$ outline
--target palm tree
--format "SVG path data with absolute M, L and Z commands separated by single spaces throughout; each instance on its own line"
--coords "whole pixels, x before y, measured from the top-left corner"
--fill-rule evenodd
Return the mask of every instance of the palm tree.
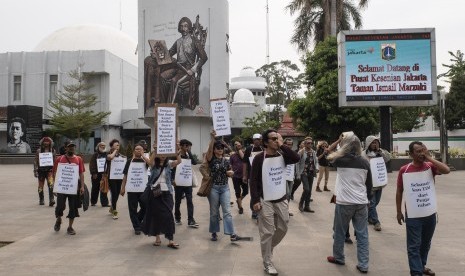
M 312 40 L 316 43 L 322 41 L 327 37 L 331 35 L 331 8 L 336 2 L 336 26 L 337 31 L 342 30 L 348 30 L 352 29 L 352 21 L 355 29 L 362 28 L 362 20 L 360 10 L 368 5 L 368 0 L 358 0 L 358 7 L 353 4 L 351 0 L 292 0 L 286 8 L 291 15 L 298 14 L 294 22 L 295 28 L 294 32 L 291 38 L 291 43 L 295 44 L 300 51 L 306 51 Z

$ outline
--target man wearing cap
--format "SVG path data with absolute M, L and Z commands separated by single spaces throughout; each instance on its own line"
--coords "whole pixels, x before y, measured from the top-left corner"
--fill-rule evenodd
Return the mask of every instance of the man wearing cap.
M 180 147 L 180 153 L 181 159 L 185 159 L 189 161 L 184 161 L 176 167 L 172 168 L 172 182 L 176 185 L 174 189 L 175 191 L 175 222 L 178 226 L 182 224 L 181 217 L 180 207 L 182 199 L 185 195 L 187 205 L 188 219 L 188 226 L 194 228 L 200 227 L 194 218 L 194 207 L 192 197 L 192 182 L 187 186 L 176 183 L 175 179 L 177 170 L 181 170 L 181 166 L 191 166 L 191 171 L 192 177 L 196 177 L 193 174 L 192 165 L 196 165 L 198 163 L 192 157 L 191 149 L 192 145 L 190 141 L 186 139 L 182 139 L 179 143 Z
M 100 183 L 102 179 L 104 173 L 105 167 L 105 162 L 107 157 L 106 144 L 103 142 L 101 142 L 96 145 L 95 152 L 92 156 L 89 163 L 89 169 L 91 176 L 92 185 L 91 192 L 91 198 L 90 200 L 91 206 L 95 206 L 98 200 L 100 193 L 100 202 L 103 207 L 108 207 L 109 203 L 107 195 L 107 192 L 100 191 Z
M 262 152 L 263 152 L 262 142 L 262 138 L 261 134 L 255 133 L 252 138 L 254 140 L 252 145 L 246 148 L 244 155 L 243 162 L 243 183 L 248 183 L 248 182 L 250 175 L 251 167 L 254 157 L 258 154 Z M 252 200 L 250 203 L 250 208 L 252 211 L 252 219 L 257 219 L 258 215 L 256 211 L 253 210 Z
M 75 235 L 76 233 L 72 226 L 73 226 L 74 218 L 79 217 L 78 206 L 79 197 L 78 194 L 82 194 L 84 193 L 84 173 L 85 169 L 83 160 L 79 156 L 75 155 L 75 151 L 76 145 L 73 141 L 69 141 L 66 150 L 66 154 L 59 157 L 56 161 L 53 170 L 54 176 L 56 179 L 57 168 L 60 163 L 70 164 L 74 164 L 78 165 L 79 175 L 78 193 L 76 194 L 71 194 L 57 193 L 57 205 L 55 209 L 56 222 L 54 226 L 54 231 L 59 231 L 61 226 L 63 213 L 66 207 L 66 199 L 68 199 L 68 213 L 69 225 L 66 232 L 70 235 Z
M 38 184 L 39 204 L 44 206 L 44 184 L 46 180 L 49 194 L 49 205 L 50 207 L 54 206 L 55 202 L 53 192 L 53 182 L 54 184 L 53 175 L 53 168 L 55 157 L 55 151 L 53 148 L 53 140 L 49 137 L 43 137 L 39 142 L 40 147 L 37 149 L 34 162 L 34 175 L 38 180 Z

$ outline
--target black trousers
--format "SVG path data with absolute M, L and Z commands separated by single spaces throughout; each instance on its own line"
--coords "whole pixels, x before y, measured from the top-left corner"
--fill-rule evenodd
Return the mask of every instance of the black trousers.
M 63 215 L 63 213 L 66 208 L 66 201 L 68 198 L 68 205 L 69 209 L 68 213 L 67 218 L 72 219 L 76 218 L 74 217 L 79 217 L 78 206 L 78 199 L 79 201 L 78 195 L 63 194 L 59 193 L 57 195 L 57 204 L 55 210 L 55 214 L 56 218 L 64 216 Z
M 242 179 L 233 177 L 232 179 L 236 198 L 240 198 L 240 197 L 244 198 L 248 193 L 248 185 L 243 183 Z
M 142 202 L 140 198 L 142 194 L 142 192 L 128 192 L 127 194 L 128 206 L 129 214 L 134 230 L 141 230 L 141 223 L 144 217 L 146 212 L 146 208 L 144 203 Z M 139 205 L 140 207 L 139 212 L 138 209 Z
M 182 199 L 183 194 L 185 194 L 186 201 L 187 205 L 188 218 L 188 222 L 190 222 L 194 220 L 193 214 L 194 212 L 194 207 L 192 197 L 192 186 L 188 187 L 189 186 L 177 186 L 174 188 L 175 192 L 175 219 L 177 220 L 181 220 L 181 216 L 180 207 Z
M 120 194 L 122 182 L 122 180 L 109 179 L 109 185 L 111 196 L 111 206 L 113 210 L 116 210 L 117 204 L 118 199 Z
M 91 177 L 92 184 L 91 191 L 91 198 L 90 200 L 91 204 L 95 205 L 97 203 L 99 195 L 100 193 L 100 202 L 102 206 L 107 206 L 109 202 L 108 203 L 108 198 L 106 193 L 104 193 L 100 192 L 100 182 L 102 178 L 102 173 L 99 173 L 98 172 L 96 180 Z

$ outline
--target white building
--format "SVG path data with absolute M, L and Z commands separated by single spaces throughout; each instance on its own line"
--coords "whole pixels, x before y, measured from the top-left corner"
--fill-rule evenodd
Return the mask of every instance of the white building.
M 114 138 L 119 139 L 124 144 L 125 139 L 135 143 L 150 134 L 150 130 L 138 116 L 138 98 L 137 43 L 127 35 L 120 31 L 110 27 L 95 25 L 81 25 L 60 29 L 42 40 L 32 52 L 14 52 L 0 53 L 0 107 L 5 107 L 11 105 L 26 105 L 43 107 L 43 115 L 44 129 L 48 128 L 47 121 L 52 114 L 49 110 L 49 101 L 54 99 L 56 91 L 63 90 L 63 86 L 70 83 L 69 72 L 78 68 L 78 64 L 82 64 L 81 72 L 91 74 L 90 80 L 93 85 L 89 92 L 95 94 L 98 98 L 98 104 L 94 107 L 94 112 L 111 111 L 106 123 L 96 130 L 93 139 L 91 138 L 85 151 L 92 152 L 96 142 L 103 141 L 107 142 Z M 0 127 L 0 149 L 6 147 L 7 135 L 6 122 L 1 122 Z

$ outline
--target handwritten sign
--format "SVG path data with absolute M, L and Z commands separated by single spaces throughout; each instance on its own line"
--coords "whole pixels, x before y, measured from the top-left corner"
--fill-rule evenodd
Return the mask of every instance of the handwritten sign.
M 39 154 L 39 167 L 44 167 L 51 166 L 55 165 L 53 163 L 53 153 L 51 152 L 42 152 L 40 153 Z
M 175 182 L 177 186 L 192 186 L 193 181 L 192 179 L 193 175 L 191 159 L 182 159 L 182 162 L 176 167 Z
M 65 163 L 59 163 L 57 167 L 56 178 L 54 185 L 54 190 L 53 188 L 54 193 L 69 194 L 76 195 L 78 190 L 79 170 L 79 165 L 72 163 L 71 164 Z
M 285 170 L 286 166 L 283 157 L 279 156 L 280 157 L 265 158 L 262 168 L 263 194 L 264 201 L 276 200 L 282 198 L 286 193 L 286 187 Z
M 370 168 L 371 170 L 373 187 L 381 187 L 387 185 L 388 181 L 387 176 L 387 171 L 385 163 L 383 157 L 377 157 L 375 158 L 371 158 L 370 161 Z
M 286 181 L 294 181 L 295 168 L 295 164 L 289 164 L 291 165 L 287 165 L 286 167 L 284 176 Z
M 231 135 L 231 132 L 230 119 L 228 103 L 226 99 L 221 99 L 217 100 L 211 100 L 210 104 L 211 104 L 212 117 L 213 121 L 213 127 L 216 132 L 217 137 L 218 136 Z
M 156 120 L 157 154 L 162 155 L 169 156 L 176 155 L 176 148 L 177 110 L 177 104 L 171 105 L 163 104 L 165 105 L 156 105 L 155 108 L 156 116 Z
M 427 217 L 437 212 L 437 205 L 433 174 L 430 168 L 426 171 L 411 173 L 406 173 L 402 174 L 404 191 L 407 213 L 409 218 Z
M 106 161 L 106 158 L 97 158 L 97 170 L 99 173 L 104 172 L 105 165 Z
M 146 163 L 144 162 L 131 162 L 128 169 L 127 179 L 126 186 L 126 191 L 129 192 L 143 192 L 146 186 L 147 178 L 147 170 Z
M 111 160 L 111 165 L 109 179 L 114 179 L 118 180 L 123 179 L 123 172 L 126 162 L 127 159 L 124 157 L 115 157 L 115 158 Z

